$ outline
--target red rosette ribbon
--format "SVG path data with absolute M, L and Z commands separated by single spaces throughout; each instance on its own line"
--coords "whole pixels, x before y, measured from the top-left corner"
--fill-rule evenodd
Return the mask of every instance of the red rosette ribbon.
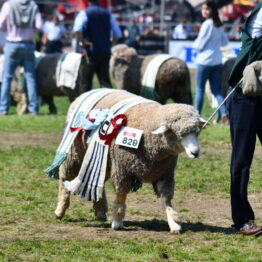
M 81 126 L 77 127 L 70 127 L 70 131 L 73 132 L 78 131 L 83 129 L 83 127 Z
M 113 129 L 111 133 L 103 136 L 102 135 L 101 140 L 105 140 L 105 145 L 110 145 L 113 139 L 118 133 L 120 131 L 121 127 L 127 123 L 127 118 L 125 114 L 120 114 L 116 116 L 111 120 L 111 123 L 113 127 Z

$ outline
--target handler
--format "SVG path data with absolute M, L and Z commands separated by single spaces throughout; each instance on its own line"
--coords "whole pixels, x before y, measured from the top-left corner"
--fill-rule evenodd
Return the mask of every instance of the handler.
M 116 40 L 117 38 L 121 38 L 122 34 L 120 29 L 113 17 L 111 13 L 107 10 L 99 6 L 98 0 L 90 0 L 87 9 L 80 11 L 75 20 L 73 30 L 76 34 L 82 45 L 87 51 L 87 57 L 88 69 L 87 76 L 88 82 L 86 90 L 87 91 L 91 90 L 92 86 L 92 82 L 94 74 L 96 73 L 101 87 L 112 88 L 109 76 L 109 62 L 111 54 L 111 39 Z
M 234 224 L 232 227 L 239 233 L 246 235 L 256 235 L 262 233 L 262 226 L 257 226 L 254 222 L 255 216 L 251 206 L 248 200 L 248 191 L 249 171 L 252 161 L 255 149 L 256 139 L 257 134 L 262 144 L 262 96 L 247 96 L 242 93 L 241 84 L 230 97 L 227 104 L 230 118 L 230 127 L 232 147 L 231 166 L 231 199 L 232 217 Z M 242 48 L 237 58 L 230 77 L 229 82 L 231 87 L 236 86 L 242 77 L 246 65 L 258 60 L 262 60 L 262 2 L 260 2 L 250 14 L 242 28 Z

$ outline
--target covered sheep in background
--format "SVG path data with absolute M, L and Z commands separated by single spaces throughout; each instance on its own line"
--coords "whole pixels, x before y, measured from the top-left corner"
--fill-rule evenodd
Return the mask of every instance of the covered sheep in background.
M 142 183 L 151 183 L 157 195 L 161 200 L 165 208 L 170 231 L 178 234 L 181 230 L 181 226 L 176 222 L 177 218 L 177 213 L 173 208 L 171 202 L 173 198 L 175 185 L 174 174 L 179 154 L 185 151 L 190 158 L 198 158 L 200 151 L 197 135 L 203 122 L 199 115 L 192 106 L 183 104 L 174 104 L 162 105 L 154 101 L 145 99 L 122 90 L 102 89 L 96 89 L 82 95 L 73 102 L 69 109 L 67 120 L 67 128 L 71 130 L 71 123 L 78 119 L 76 109 L 82 105 L 83 108 L 87 107 L 89 103 L 94 103 L 94 99 L 89 99 L 84 103 L 82 102 L 85 96 L 92 92 L 107 92 L 104 96 L 100 96 L 98 102 L 91 108 L 96 109 L 111 110 L 117 105 L 138 99 L 138 103 L 134 103 L 124 113 L 127 121 L 126 128 L 132 128 L 142 131 L 142 136 L 140 141 L 136 144 L 137 148 L 116 144 L 115 140 L 111 138 L 112 142 L 109 146 L 108 153 L 107 163 L 106 167 L 95 162 L 93 169 L 86 171 L 89 167 L 85 167 L 85 161 L 88 150 L 91 146 L 92 142 L 88 145 L 86 142 L 90 132 L 81 127 L 79 132 L 75 139 L 69 138 L 73 141 L 68 151 L 68 155 L 58 151 L 54 162 L 58 163 L 54 169 L 61 165 L 59 169 L 59 191 L 57 207 L 55 213 L 57 218 L 61 219 L 64 215 L 66 210 L 69 206 L 70 200 L 70 191 L 77 193 L 72 188 L 79 186 L 79 175 L 84 168 L 83 177 L 92 177 L 94 170 L 99 166 L 99 170 L 105 169 L 105 180 L 111 178 L 116 193 L 113 205 L 113 215 L 112 228 L 116 230 L 123 228 L 123 221 L 125 216 L 126 206 L 125 202 L 128 193 L 133 190 L 137 190 Z M 100 198 L 93 202 L 95 213 L 97 219 L 106 219 L 108 208 L 105 190 L 103 189 Z M 107 137 L 111 136 L 106 131 L 117 124 L 106 120 L 99 129 L 98 133 L 102 132 Z M 127 131 L 126 136 L 136 137 L 136 131 L 131 132 Z M 82 194 L 90 184 L 85 185 L 80 184 Z M 103 137 L 97 135 L 98 143 L 102 141 Z M 90 194 L 95 193 L 91 189 Z M 93 161 L 98 161 L 96 157 Z
M 87 67 L 86 58 L 80 54 L 76 53 L 66 53 L 64 54 L 57 53 L 53 54 L 48 54 L 44 56 L 39 57 L 39 60 L 36 65 L 36 79 L 38 91 L 38 95 L 42 97 L 43 101 L 47 103 L 51 114 L 57 114 L 57 109 L 54 103 L 53 98 L 55 96 L 67 96 L 70 102 L 71 102 L 78 96 L 86 91 L 87 83 L 86 77 L 87 71 Z M 27 104 L 27 99 L 23 98 L 26 97 L 26 87 L 21 87 L 21 83 L 16 84 L 18 85 L 13 85 L 12 88 L 11 93 L 14 97 L 14 99 L 17 103 L 17 110 L 18 114 L 22 114 L 26 112 Z
M 112 48 L 112 54 L 110 62 L 110 76 L 112 81 L 114 82 L 117 89 L 124 89 L 132 93 L 143 96 L 143 78 L 150 63 L 153 59 L 157 59 L 160 55 L 154 55 L 142 56 L 138 55 L 135 49 L 123 44 L 119 44 Z M 190 77 L 189 69 L 184 61 L 174 57 L 170 57 L 159 66 L 155 80 L 155 87 L 152 94 L 146 97 L 164 104 L 167 99 L 171 98 L 177 103 L 181 103 L 192 104 L 192 99 Z

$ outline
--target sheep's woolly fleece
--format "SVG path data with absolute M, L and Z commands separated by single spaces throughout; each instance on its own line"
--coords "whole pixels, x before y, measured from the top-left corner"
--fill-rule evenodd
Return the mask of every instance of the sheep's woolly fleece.
M 177 135 L 177 139 L 180 140 L 186 135 L 190 133 L 197 133 L 200 131 L 198 125 L 199 114 L 194 110 L 192 110 L 192 106 L 184 104 L 177 104 L 177 105 L 174 112 L 172 105 L 167 105 L 163 106 L 164 109 L 166 113 L 165 113 L 163 121 L 161 124 L 166 126 L 168 129 L 172 129 L 175 133 Z

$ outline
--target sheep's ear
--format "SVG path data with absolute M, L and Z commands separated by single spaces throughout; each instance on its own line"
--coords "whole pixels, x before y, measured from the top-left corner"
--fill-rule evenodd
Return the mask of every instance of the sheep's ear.
M 161 134 L 165 133 L 168 129 L 167 127 L 163 125 L 164 126 L 161 126 L 157 129 L 153 131 L 152 130 L 152 134 Z
M 205 119 L 201 118 L 199 120 L 199 126 L 200 130 L 203 126 L 207 125 L 207 121 Z

